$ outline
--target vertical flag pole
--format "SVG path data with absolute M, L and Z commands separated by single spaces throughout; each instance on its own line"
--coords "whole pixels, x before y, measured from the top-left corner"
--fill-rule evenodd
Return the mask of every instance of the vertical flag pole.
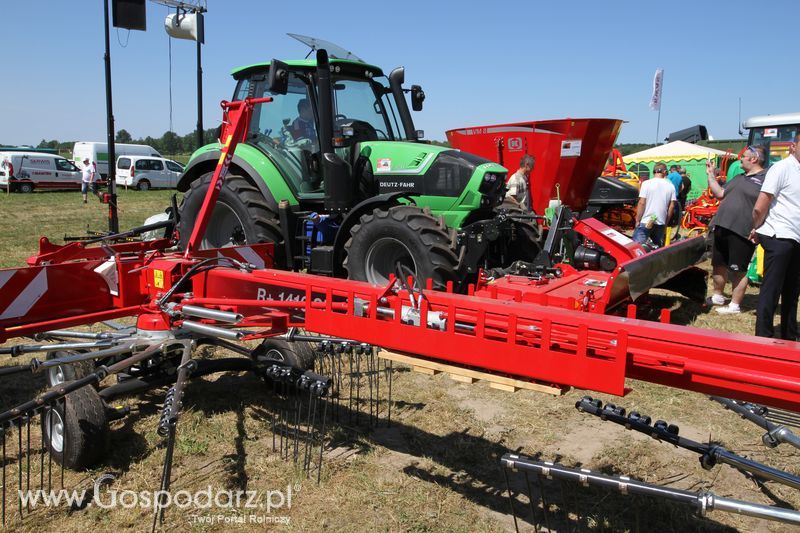
M 658 145 L 659 141 L 661 107 L 661 103 L 663 86 L 663 76 L 664 72 L 662 68 L 657 68 L 653 81 L 653 91 L 650 103 L 650 109 L 658 111 L 658 115 L 657 124 L 655 144 Z
M 657 145 L 659 144 L 659 140 L 660 120 L 661 110 L 659 105 L 658 113 L 657 124 L 655 143 Z

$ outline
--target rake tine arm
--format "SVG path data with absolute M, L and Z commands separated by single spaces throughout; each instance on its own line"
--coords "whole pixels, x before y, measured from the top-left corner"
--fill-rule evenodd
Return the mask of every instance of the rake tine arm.
M 715 396 L 711 396 L 710 399 L 719 403 L 727 409 L 731 410 L 767 431 L 762 437 L 763 443 L 768 447 L 773 448 L 784 442 L 789 444 L 796 448 L 800 449 L 800 438 L 784 425 L 774 423 L 768 420 L 758 412 L 759 407 L 753 404 L 742 402 L 738 402 L 725 398 Z
M 82 378 L 62 384 L 46 391 L 32 400 L 16 406 L 0 414 L 0 425 L 7 423 L 28 411 L 41 407 L 47 403 L 63 398 L 68 394 L 88 385 L 99 382 L 109 375 L 118 373 L 152 356 L 161 350 L 161 344 L 151 345 L 142 351 L 108 367 L 102 366 L 94 372 Z
M 706 469 L 710 469 L 719 462 L 727 464 L 761 478 L 771 480 L 791 487 L 800 490 L 800 477 L 792 475 L 788 473 L 751 460 L 731 452 L 717 444 L 704 444 L 679 436 L 679 427 L 660 420 L 650 426 L 650 417 L 643 416 L 636 412 L 632 412 L 625 417 L 625 409 L 611 404 L 602 405 L 601 401 L 585 397 L 576 403 L 576 407 L 579 411 L 584 412 L 597 416 L 603 420 L 614 422 L 630 430 L 634 430 L 647 435 L 657 440 L 665 441 L 677 446 L 699 454 L 701 465 Z
M 622 476 L 611 476 L 595 473 L 589 470 L 571 468 L 553 463 L 534 460 L 530 458 L 506 452 L 501 459 L 501 463 L 506 469 L 527 471 L 549 478 L 570 481 L 584 485 L 597 486 L 616 491 L 622 494 L 637 494 L 667 499 L 692 506 L 702 515 L 715 510 L 723 511 L 792 524 L 800 525 L 800 512 L 792 510 L 773 507 L 717 496 L 710 492 L 695 492 L 656 485 L 635 480 Z

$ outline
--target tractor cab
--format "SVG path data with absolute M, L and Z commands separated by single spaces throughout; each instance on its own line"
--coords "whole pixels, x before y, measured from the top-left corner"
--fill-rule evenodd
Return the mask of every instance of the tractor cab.
M 326 129 L 320 122 L 320 96 L 320 85 L 316 60 L 278 61 L 248 66 L 233 72 L 237 83 L 233 99 L 272 97 L 273 102 L 257 104 L 248 131 L 247 142 L 266 154 L 301 201 L 324 200 L 322 147 L 329 142 L 335 152 L 346 164 L 351 174 L 358 169 L 361 142 L 415 140 L 417 133 L 408 117 L 409 131 L 404 126 L 399 108 L 406 105 L 401 88 L 399 103 L 392 89 L 390 79 L 377 67 L 349 59 L 343 60 L 333 57 L 329 61 L 332 123 Z M 273 64 L 280 70 L 280 86 L 276 86 L 270 71 Z M 331 131 L 329 140 L 320 137 L 327 130 Z

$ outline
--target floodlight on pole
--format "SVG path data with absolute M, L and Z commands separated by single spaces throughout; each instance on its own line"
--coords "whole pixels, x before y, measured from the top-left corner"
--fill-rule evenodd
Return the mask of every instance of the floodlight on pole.
M 170 7 L 174 7 L 176 12 L 167 16 L 165 20 L 165 31 L 172 38 L 196 41 L 197 65 L 197 126 L 196 130 L 197 148 L 200 148 L 203 144 L 202 87 L 201 46 L 204 42 L 204 20 L 203 13 L 207 12 L 206 2 L 199 0 L 195 2 L 185 2 L 169 0 L 152 0 L 158 3 Z

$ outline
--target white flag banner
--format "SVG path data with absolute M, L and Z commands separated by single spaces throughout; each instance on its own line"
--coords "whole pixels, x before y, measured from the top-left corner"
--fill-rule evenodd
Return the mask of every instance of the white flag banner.
M 663 72 L 664 72 L 662 68 L 658 68 L 655 73 L 653 81 L 653 91 L 649 107 L 652 110 L 660 110 L 662 94 L 663 80 Z

